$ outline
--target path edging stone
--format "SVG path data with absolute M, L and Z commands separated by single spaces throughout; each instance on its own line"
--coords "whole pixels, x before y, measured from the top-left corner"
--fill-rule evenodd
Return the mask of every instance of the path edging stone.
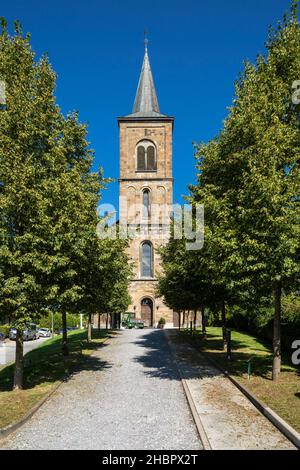
M 206 353 L 207 352 L 197 350 L 198 353 L 203 355 L 208 361 L 218 369 L 240 390 L 260 412 L 288 439 L 300 450 L 300 434 L 291 426 L 269 407 L 260 400 L 248 389 L 237 380 L 227 371 Z
M 182 375 L 173 349 L 172 342 L 169 336 L 164 329 L 164 334 L 167 341 L 168 345 L 179 375 L 181 380 L 182 386 L 195 424 L 203 446 L 203 450 L 212 450 L 210 443 L 196 408 L 189 386 L 187 382 Z
M 3 428 L 0 428 L 0 439 L 7 437 L 10 434 L 15 431 L 28 421 L 38 410 L 58 389 L 64 382 L 64 379 L 57 384 L 35 405 L 21 418 L 17 421 L 16 421 L 9 425 Z
M 207 354 L 203 354 L 206 358 L 212 362 L 221 371 L 252 403 L 267 419 L 299 449 L 300 449 L 300 434 L 274 411 L 255 396 L 248 388 L 243 385 L 236 379 L 229 374 L 230 373 L 214 362 Z

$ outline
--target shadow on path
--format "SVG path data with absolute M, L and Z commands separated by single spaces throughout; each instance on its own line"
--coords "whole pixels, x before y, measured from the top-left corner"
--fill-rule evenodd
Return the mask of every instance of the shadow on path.
M 163 331 L 155 330 L 134 342 L 145 350 L 144 354 L 135 357 L 134 360 L 143 365 L 146 370 L 144 372 L 147 376 L 170 380 L 181 380 L 175 360 L 179 360 L 181 365 L 181 374 L 184 379 L 199 379 L 207 377 L 222 376 L 223 374 L 202 356 L 201 356 L 189 345 L 179 337 L 177 333 L 170 330 Z M 177 353 L 175 359 L 172 353 L 167 338 L 167 334 L 172 344 L 176 347 Z
M 164 332 L 159 330 L 153 330 L 133 343 L 144 349 L 144 354 L 139 355 L 134 358 L 134 361 L 140 363 L 146 369 L 144 372 L 147 376 L 152 377 L 169 380 L 175 380 L 179 381 L 180 377 L 169 348 Z

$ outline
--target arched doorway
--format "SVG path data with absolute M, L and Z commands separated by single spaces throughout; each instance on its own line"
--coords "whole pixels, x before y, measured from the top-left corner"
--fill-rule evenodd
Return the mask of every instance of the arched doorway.
M 153 303 L 151 299 L 149 298 L 143 298 L 141 302 L 141 318 L 144 322 L 144 325 L 147 326 L 152 326 L 153 324 Z

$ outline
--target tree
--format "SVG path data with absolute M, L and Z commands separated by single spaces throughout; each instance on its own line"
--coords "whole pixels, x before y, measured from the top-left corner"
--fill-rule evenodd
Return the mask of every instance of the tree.
M 80 300 L 78 304 L 78 309 L 88 316 L 88 341 L 92 340 L 92 326 L 91 322 L 93 314 L 104 312 L 115 313 L 120 313 L 126 310 L 130 302 L 130 298 L 128 292 L 128 287 L 131 271 L 125 251 L 127 244 L 126 240 L 117 239 L 99 239 L 94 228 L 90 233 L 86 233 L 85 238 L 80 239 L 83 245 L 83 249 L 80 257 L 78 257 L 78 278 L 80 282 Z
M 128 246 L 128 240 L 119 238 L 117 229 L 117 238 L 113 239 L 106 239 L 101 242 L 104 243 L 103 251 L 104 259 L 102 255 L 102 262 L 106 269 L 102 284 L 101 297 L 102 300 L 99 306 L 99 311 L 103 313 L 108 312 L 112 314 L 120 314 L 126 311 L 131 301 L 128 289 L 129 284 L 132 277 L 132 268 L 126 250 Z
M 206 248 L 198 251 L 186 251 L 186 238 L 174 239 L 174 225 L 176 221 L 171 224 L 170 237 L 168 244 L 160 248 L 159 251 L 162 261 L 163 272 L 159 279 L 157 293 L 164 298 L 165 303 L 172 309 L 179 312 L 186 311 L 194 311 L 194 325 L 195 327 L 197 313 L 200 309 L 202 316 L 202 324 L 205 332 L 205 320 L 204 311 L 205 307 L 209 307 L 219 302 L 220 295 L 222 294 L 220 287 L 215 284 L 212 277 L 212 273 L 209 264 L 209 253 Z
M 36 62 L 28 34 L 24 39 L 18 23 L 15 29 L 15 35 L 10 37 L 3 19 L 0 40 L 0 78 L 6 82 L 6 106 L 0 112 L 0 205 L 1 209 L 0 230 L 1 241 L 0 256 L 0 302 L 1 314 L 9 315 L 17 329 L 14 388 L 23 388 L 23 346 L 22 331 L 28 322 L 39 318 L 43 313 L 48 314 L 49 309 L 62 314 L 63 333 L 62 350 L 67 355 L 67 311 L 77 313 L 81 293 L 78 262 L 82 255 L 86 233 L 96 229 L 98 219 L 96 210 L 104 180 L 101 171 L 91 172 L 93 154 L 86 139 L 86 126 L 79 123 L 77 113 L 64 118 L 55 102 L 55 75 L 46 57 Z
M 8 315 L 13 321 L 17 329 L 16 350 L 16 361 L 14 379 L 14 389 L 23 388 L 23 329 L 29 321 L 35 320 L 43 313 L 44 299 L 47 289 L 46 278 L 53 265 L 53 259 L 46 250 L 48 228 L 51 222 L 47 213 L 47 208 L 50 203 L 45 191 L 53 163 L 53 157 L 56 151 L 60 117 L 53 94 L 55 76 L 48 61 L 45 57 L 36 62 L 29 41 L 29 36 L 23 37 L 19 24 L 15 23 L 15 34 L 12 38 L 7 32 L 5 20 L 2 20 L 2 31 L 0 37 L 0 76 L 6 85 L 6 105 L 0 112 L 0 205 L 1 209 L 0 228 L 1 243 L 0 252 L 1 279 L 0 292 L 0 314 Z
M 291 88 L 295 79 L 300 76 L 300 29 L 297 17 L 297 2 L 293 2 L 291 15 L 284 18 L 277 31 L 270 33 L 267 45 L 267 57 L 259 56 L 255 65 L 246 64 L 244 73 L 236 85 L 236 97 L 220 136 L 212 143 L 198 148 L 198 184 L 194 194 L 195 198 L 205 203 L 206 213 L 212 213 L 215 221 L 211 222 L 213 236 L 212 255 L 222 270 L 228 286 L 234 289 L 244 299 L 253 293 L 259 298 L 267 295 L 273 290 L 274 302 L 274 339 L 273 380 L 277 379 L 280 370 L 281 356 L 280 325 L 282 289 L 292 288 L 299 274 L 299 143 L 299 106 L 292 103 Z
M 61 312 L 63 328 L 62 349 L 64 355 L 68 355 L 67 336 L 67 312 L 78 313 L 82 312 L 81 298 L 85 295 L 84 290 L 86 279 L 82 279 L 85 256 L 91 257 L 89 250 L 94 246 L 98 221 L 97 208 L 101 191 L 106 182 L 102 175 L 101 168 L 96 172 L 92 172 L 93 153 L 88 144 L 86 137 L 87 130 L 85 125 L 79 124 L 77 114 L 72 114 L 62 121 L 60 140 L 58 146 L 59 152 L 53 177 L 49 182 L 47 190 L 52 203 L 47 209 L 52 222 L 48 235 L 48 249 L 55 260 L 55 264 L 49 276 L 49 280 L 52 288 L 47 298 L 48 305 L 55 311 Z

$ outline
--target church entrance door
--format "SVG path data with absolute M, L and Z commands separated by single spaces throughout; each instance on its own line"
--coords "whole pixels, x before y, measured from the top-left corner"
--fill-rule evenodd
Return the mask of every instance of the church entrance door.
M 144 298 L 141 302 L 141 318 L 144 322 L 145 326 L 152 326 L 153 324 L 153 304 L 152 300 L 148 298 Z

